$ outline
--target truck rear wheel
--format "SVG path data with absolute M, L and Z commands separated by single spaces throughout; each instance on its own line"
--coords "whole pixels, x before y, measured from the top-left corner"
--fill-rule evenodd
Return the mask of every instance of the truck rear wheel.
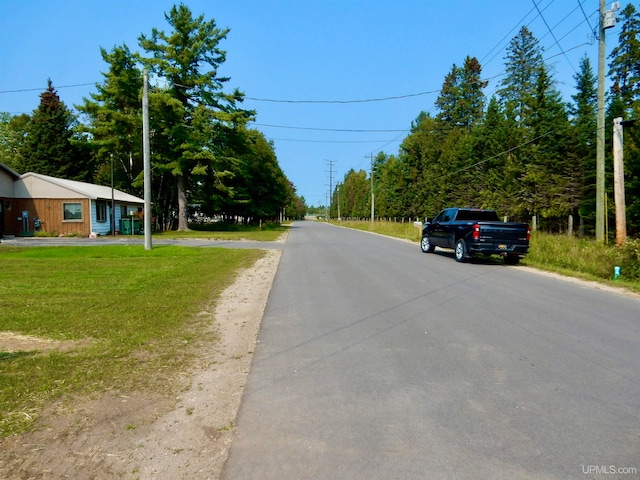
M 466 247 L 465 243 L 463 239 L 459 239 L 456 243 L 454 252 L 456 261 L 461 262 L 465 262 L 466 260 L 467 253 L 466 252 Z
M 434 251 L 435 250 L 435 246 L 430 243 L 430 240 L 428 235 L 423 235 L 421 239 L 421 250 L 425 253 L 430 253 Z

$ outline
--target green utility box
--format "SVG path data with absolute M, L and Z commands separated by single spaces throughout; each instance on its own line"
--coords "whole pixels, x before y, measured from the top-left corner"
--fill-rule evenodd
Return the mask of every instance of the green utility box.
M 120 233 L 123 235 L 137 235 L 142 234 L 142 224 L 141 220 L 133 218 L 120 218 Z

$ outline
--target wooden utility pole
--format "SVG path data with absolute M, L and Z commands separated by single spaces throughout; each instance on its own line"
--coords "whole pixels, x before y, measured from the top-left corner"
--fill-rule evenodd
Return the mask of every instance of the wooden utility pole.
M 375 204 L 374 190 L 373 169 L 373 160 L 374 156 L 371 152 L 370 159 L 370 172 L 371 194 L 371 222 L 375 221 L 374 220 Z
M 626 211 L 625 196 L 624 173 L 623 148 L 623 119 L 620 117 L 614 119 L 613 134 L 614 191 L 616 224 L 616 244 L 623 245 L 626 241 L 627 234 L 626 229 Z
M 152 250 L 151 229 L 151 181 L 150 150 L 149 112 L 148 97 L 148 83 L 146 69 L 143 72 L 143 94 L 142 98 L 143 132 L 143 170 L 144 178 L 143 182 L 144 192 L 144 228 L 145 250 Z M 132 232 L 133 230 L 133 219 L 132 221 Z
M 596 147 L 597 151 L 596 166 L 596 241 L 603 242 L 605 237 L 605 181 L 605 157 L 604 153 L 605 143 L 604 129 L 605 117 L 604 92 L 605 74 L 605 25 L 604 21 L 605 11 L 605 0 L 600 0 L 599 5 L 599 36 L 598 69 L 597 104 L 597 138 Z

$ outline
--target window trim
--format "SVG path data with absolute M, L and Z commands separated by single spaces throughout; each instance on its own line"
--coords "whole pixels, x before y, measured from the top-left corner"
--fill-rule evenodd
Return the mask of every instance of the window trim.
M 108 215 L 107 214 L 107 202 L 104 200 L 96 200 L 95 204 L 96 206 L 96 222 L 99 223 L 106 223 Z

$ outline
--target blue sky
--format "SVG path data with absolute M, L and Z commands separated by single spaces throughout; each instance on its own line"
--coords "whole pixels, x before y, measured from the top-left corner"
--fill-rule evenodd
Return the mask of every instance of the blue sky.
M 382 151 L 394 155 L 419 111 L 434 111 L 433 106 L 444 78 L 454 64 L 461 65 L 467 55 L 478 57 L 483 67 L 483 77 L 491 82 L 485 92 L 489 95 L 497 89 L 503 73 L 506 47 L 522 25 L 527 25 L 539 41 L 566 102 L 571 100 L 580 59 L 587 54 L 596 70 L 598 43 L 593 34 L 597 24 L 599 0 L 195 0 L 185 1 L 195 15 L 201 14 L 232 30 L 220 46 L 227 51 L 227 59 L 218 73 L 231 78 L 227 85 L 241 89 L 247 96 L 244 106 L 258 111 L 254 127 L 273 140 L 281 168 L 310 206 L 326 203 L 330 180 L 334 186 L 350 168 L 369 170 L 369 155 Z M 153 27 L 169 31 L 164 15 L 177 2 L 161 0 L 0 0 L 0 110 L 11 114 L 30 113 L 39 104 L 39 97 L 50 77 L 62 100 L 71 108 L 95 90 L 95 83 L 103 80 L 101 73 L 108 70 L 98 51 L 126 43 L 132 51 L 139 51 L 137 39 L 141 33 L 149 35 Z M 621 23 L 607 31 L 607 53 L 616 45 Z M 325 101 L 341 103 L 312 103 L 308 101 Z

